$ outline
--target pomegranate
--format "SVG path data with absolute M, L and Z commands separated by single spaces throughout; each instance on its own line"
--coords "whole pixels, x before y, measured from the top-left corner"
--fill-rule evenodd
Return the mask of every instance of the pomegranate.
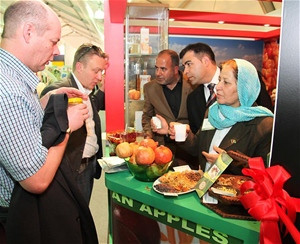
M 140 91 L 139 91 L 135 89 L 131 89 L 130 91 L 129 89 L 128 95 L 130 99 L 135 100 L 139 100 L 140 98 Z
M 155 149 L 155 163 L 160 165 L 168 163 L 172 160 L 172 155 L 173 157 L 172 151 L 167 147 L 163 145 L 161 145 Z
M 132 150 L 132 152 L 134 155 L 136 151 L 139 146 L 139 143 L 135 142 L 133 142 L 129 143 L 129 144 Z
M 136 157 L 135 153 L 133 153 L 128 161 L 133 164 L 136 164 L 136 162 L 135 155 Z
M 128 142 L 123 142 L 119 144 L 116 147 L 116 153 L 118 157 L 122 158 L 126 158 L 131 156 L 133 152 L 131 147 L 130 146 Z
M 152 139 L 148 138 L 147 139 L 143 139 L 140 143 L 140 146 L 150 147 L 154 150 L 157 148 L 158 144 L 158 142 L 156 142 Z
M 153 163 L 155 158 L 155 154 L 153 149 L 150 147 L 143 146 L 139 146 L 136 151 L 135 158 L 137 164 L 142 165 L 149 165 Z

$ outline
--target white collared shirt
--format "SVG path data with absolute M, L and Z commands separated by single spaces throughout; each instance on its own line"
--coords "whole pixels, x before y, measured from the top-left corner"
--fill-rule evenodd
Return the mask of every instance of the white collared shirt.
M 218 66 L 217 69 L 212 79 L 209 83 L 204 84 L 204 88 L 205 86 L 204 90 L 205 100 L 207 101 L 210 95 L 210 91 L 208 87 L 208 85 L 213 83 L 214 84 L 218 84 L 219 81 L 220 69 Z M 216 86 L 214 89 L 215 93 L 216 91 Z
M 216 131 L 210 145 L 209 152 L 211 154 L 212 154 L 216 153 L 214 149 L 213 148 L 214 145 L 218 147 L 224 138 L 230 130 L 233 127 L 229 127 L 221 130 L 216 130 Z M 218 200 L 215 198 L 208 195 L 210 194 L 206 193 L 203 198 L 203 201 L 207 203 L 216 204 L 218 203 Z M 205 172 L 209 171 L 208 170 L 212 165 L 211 163 L 207 162 L 206 161 Z
M 83 87 L 83 86 L 77 78 L 73 72 L 70 73 L 72 74 L 75 81 L 78 87 L 78 90 L 87 95 L 88 95 L 93 91 L 88 89 L 87 89 Z
M 89 158 L 95 155 L 99 149 L 99 145 L 97 143 L 97 137 L 95 131 L 95 123 L 93 119 L 93 111 L 90 99 L 89 97 L 88 100 L 84 103 L 86 103 L 89 111 L 89 117 L 85 122 L 87 132 L 87 136 L 82 158 Z M 88 95 L 93 91 L 88 89 L 87 89 L 82 86 L 82 85 L 76 77 L 74 73 L 72 71 L 72 74 L 77 85 L 79 90 L 84 93 Z

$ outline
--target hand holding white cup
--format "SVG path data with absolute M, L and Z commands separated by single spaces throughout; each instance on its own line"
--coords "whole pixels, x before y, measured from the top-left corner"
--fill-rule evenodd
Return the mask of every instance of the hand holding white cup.
M 186 124 L 184 124 L 176 123 L 175 125 L 174 123 L 175 135 L 175 141 L 180 142 L 184 142 L 186 139 Z
M 158 117 L 154 116 L 153 115 L 152 120 L 153 122 L 156 127 L 156 129 L 161 129 L 162 127 L 161 121 Z

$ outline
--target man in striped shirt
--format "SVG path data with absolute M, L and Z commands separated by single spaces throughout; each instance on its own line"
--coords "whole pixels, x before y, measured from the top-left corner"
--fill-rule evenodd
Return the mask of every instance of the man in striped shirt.
M 59 54 L 58 45 L 61 34 L 61 24 L 56 14 L 45 3 L 38 1 L 18 1 L 9 6 L 4 15 L 4 29 L 2 35 L 0 54 L 0 149 L 0 218 L 0 223 L 5 223 L 6 213 L 10 203 L 11 196 L 15 182 L 19 182 L 22 187 L 29 192 L 39 194 L 45 191 L 52 181 L 62 159 L 69 137 L 68 132 L 62 143 L 48 149 L 42 145 L 41 129 L 44 112 L 43 110 L 48 102 L 49 95 L 44 96 L 40 101 L 35 91 L 39 81 L 35 73 L 42 70 L 52 60 L 54 56 Z M 76 130 L 81 127 L 88 116 L 88 110 L 85 104 L 69 107 L 68 112 L 69 128 L 67 132 Z M 69 96 L 80 96 L 87 100 L 87 97 L 77 90 L 70 88 L 62 88 L 55 91 L 56 94 L 65 93 Z

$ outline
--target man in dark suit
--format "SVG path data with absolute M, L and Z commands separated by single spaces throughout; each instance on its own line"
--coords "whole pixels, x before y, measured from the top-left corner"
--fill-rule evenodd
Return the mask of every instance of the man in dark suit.
M 193 92 L 188 96 L 187 101 L 187 106 L 188 116 L 190 128 L 194 134 L 198 131 L 202 124 L 207 106 L 206 104 L 209 97 L 210 93 L 208 86 L 210 84 L 217 84 L 220 72 L 220 71 L 216 64 L 214 52 L 212 50 L 207 44 L 203 43 L 195 43 L 187 46 L 181 51 L 179 55 L 184 67 L 184 72 L 187 76 L 191 84 L 197 86 Z
M 89 109 L 89 117 L 81 128 L 70 135 L 70 139 L 66 151 L 72 163 L 71 166 L 75 174 L 77 184 L 87 203 L 89 203 L 93 186 L 94 178 L 100 179 L 101 169 L 96 159 L 102 158 L 102 150 L 101 127 L 100 118 L 98 112 L 105 108 L 104 97 L 104 88 L 103 75 L 108 63 L 108 56 L 98 47 L 91 44 L 83 44 L 76 51 L 73 62 L 73 72 L 64 80 L 51 84 L 42 91 L 41 96 L 42 96 L 48 92 L 59 87 L 73 87 L 78 89 L 89 96 L 88 102 L 86 102 Z M 94 88 L 100 84 L 100 89 L 93 93 Z
M 165 145 L 171 149 L 175 155 L 176 159 L 173 165 L 180 164 L 178 160 L 183 160 L 183 164 L 189 163 L 190 157 L 184 152 L 179 152 L 174 141 L 169 139 L 166 135 L 159 133 L 159 129 L 156 128 L 151 121 L 153 116 L 161 116 L 169 123 L 172 121 L 176 121 L 182 123 L 188 123 L 188 116 L 186 106 L 186 100 L 188 95 L 192 90 L 191 85 L 184 79 L 179 67 L 179 59 L 178 55 L 175 51 L 167 49 L 160 52 L 157 57 L 155 66 L 156 70 L 156 79 L 144 85 L 144 90 L 145 102 L 143 110 L 142 121 L 144 132 L 147 133 L 148 137 L 152 138 L 160 144 Z

